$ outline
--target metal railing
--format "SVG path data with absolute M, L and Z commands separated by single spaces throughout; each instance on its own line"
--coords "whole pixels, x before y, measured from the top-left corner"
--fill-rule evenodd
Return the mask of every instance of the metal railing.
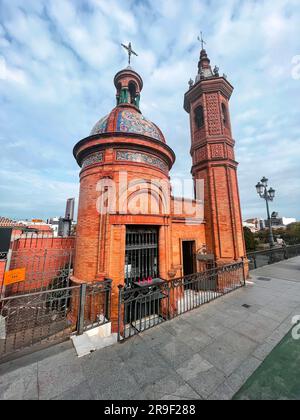
M 202 272 L 187 276 L 172 280 L 169 284 L 170 292 L 170 317 L 175 317 L 183 313 L 187 312 L 204 304 L 212 301 L 245 285 L 245 279 L 244 266 L 243 262 L 231 264 L 218 267 Z
M 249 269 L 251 270 L 268 265 L 292 258 L 300 255 L 300 244 L 294 245 L 279 247 L 275 247 L 275 248 L 247 253 L 247 257 L 249 262 Z
M 245 274 L 243 261 L 228 265 L 226 265 L 202 272 L 168 281 L 162 281 L 147 285 L 137 287 L 127 288 L 119 287 L 119 307 L 118 330 L 118 340 L 121 341 L 175 317 L 198 307 L 239 288 L 245 286 Z
M 111 281 L 105 281 L 97 283 L 78 285 L 6 297 L 0 299 L 0 360 L 13 353 L 39 344 L 45 345 L 54 343 L 68 338 L 73 334 L 81 334 L 91 328 L 105 324 L 110 321 Z
M 77 331 L 79 335 L 83 334 L 84 332 L 102 325 L 110 321 L 111 292 L 111 286 L 112 280 L 107 279 L 101 282 L 82 284 L 80 291 L 80 302 L 78 316 L 78 320 Z
M 25 278 L 22 282 L 7 286 L 5 289 L 5 295 L 6 297 L 14 295 L 24 294 L 32 292 L 46 291 L 46 290 L 66 287 L 70 286 L 69 277 L 72 270 L 74 252 L 74 248 L 64 249 L 47 248 L 43 249 L 29 249 L 25 248 L 19 250 L 13 251 L 8 265 L 7 270 L 12 270 L 20 268 L 25 269 Z
M 0 252 L 0 260 L 6 260 L 7 258 L 7 254 L 9 253 L 5 252 Z

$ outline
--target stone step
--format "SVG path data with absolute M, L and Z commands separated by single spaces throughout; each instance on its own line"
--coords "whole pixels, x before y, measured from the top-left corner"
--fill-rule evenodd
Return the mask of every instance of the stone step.
M 112 345 L 117 343 L 117 333 L 111 333 L 111 323 L 106 324 L 95 328 L 90 330 L 79 336 L 72 336 L 71 338 L 74 346 L 77 353 L 78 357 L 83 357 L 95 351 Z

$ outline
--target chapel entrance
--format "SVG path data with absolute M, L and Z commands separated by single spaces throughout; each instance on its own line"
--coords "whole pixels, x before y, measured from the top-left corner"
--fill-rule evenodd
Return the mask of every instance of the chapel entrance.
M 158 230 L 156 227 L 138 226 L 132 226 L 126 228 L 126 241 L 125 264 L 125 285 L 130 287 L 133 283 L 137 283 L 157 278 L 159 270 L 158 265 Z
M 182 244 L 182 251 L 183 271 L 183 275 L 186 276 L 192 274 L 196 272 L 196 259 L 195 261 L 196 246 L 195 241 L 183 241 Z

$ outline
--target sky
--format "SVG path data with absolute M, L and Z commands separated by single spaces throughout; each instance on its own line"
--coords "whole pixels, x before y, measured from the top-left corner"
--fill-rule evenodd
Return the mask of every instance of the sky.
M 177 160 L 170 175 L 174 178 L 191 178 L 189 116 L 183 109 L 183 97 L 188 87 L 188 80 L 196 77 L 200 48 L 197 38 L 202 30 L 206 43 L 206 48 L 213 66 L 217 64 L 235 88 L 230 104 L 231 120 L 236 146 L 236 153 L 243 218 L 266 216 L 264 202 L 257 195 L 254 187 L 263 175 L 268 177 L 277 194 L 271 208 L 282 216 L 300 218 L 300 33 L 300 2 L 295 0 L 37 0 L 0 0 L 0 215 L 18 219 L 41 217 L 45 219 L 63 214 L 67 197 L 78 197 L 79 185 L 79 169 L 72 155 L 73 146 L 82 138 L 88 136 L 95 122 L 110 111 L 115 105 L 114 75 L 127 65 L 127 56 L 120 44 L 131 42 L 139 56 L 133 58 L 133 67 L 145 80 L 140 104 L 143 114 L 161 128 L 169 146 L 176 152 Z

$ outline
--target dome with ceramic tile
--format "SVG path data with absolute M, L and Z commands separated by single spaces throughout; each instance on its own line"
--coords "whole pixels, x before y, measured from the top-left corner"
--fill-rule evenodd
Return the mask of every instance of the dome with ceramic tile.
M 100 119 L 93 128 L 90 134 L 91 136 L 106 133 L 123 133 L 135 135 L 142 135 L 165 143 L 165 139 L 160 129 L 152 122 L 143 116 L 137 108 L 133 106 L 117 106 L 110 114 Z

